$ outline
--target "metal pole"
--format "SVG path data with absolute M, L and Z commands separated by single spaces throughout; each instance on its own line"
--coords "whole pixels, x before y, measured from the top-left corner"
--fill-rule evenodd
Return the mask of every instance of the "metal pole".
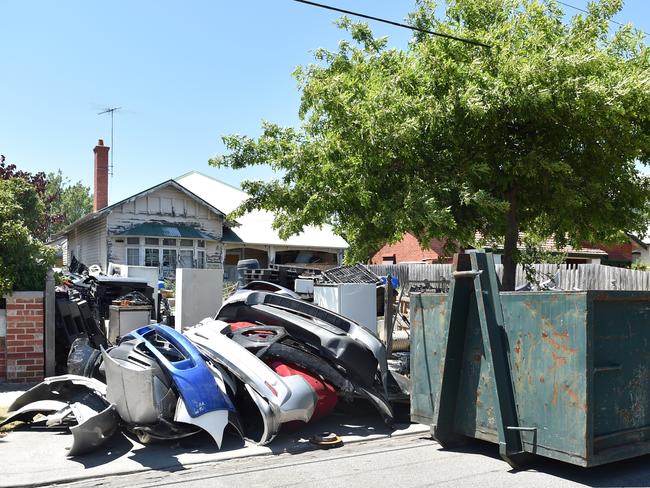
M 45 366 L 45 376 L 48 377 L 56 375 L 55 369 L 56 365 L 55 360 L 55 288 L 54 270 L 49 269 L 46 275 L 46 279 L 44 297 L 44 344 Z

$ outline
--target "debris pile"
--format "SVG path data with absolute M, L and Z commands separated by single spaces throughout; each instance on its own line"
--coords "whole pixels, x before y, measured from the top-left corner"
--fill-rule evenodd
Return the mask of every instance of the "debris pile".
M 206 430 L 220 448 L 225 431 L 261 445 L 271 442 L 282 428 L 297 429 L 309 422 L 326 416 L 342 401 L 363 397 L 375 407 L 386 423 L 393 423 L 393 411 L 387 395 L 401 382 L 387 368 L 385 346 L 373 333 L 346 318 L 312 304 L 284 295 L 253 290 L 241 290 L 225 302 L 215 319 L 207 319 L 182 333 L 161 324 L 143 326 L 122 338 L 117 345 L 105 347 L 83 333 L 73 342 L 68 360 L 69 371 L 77 373 L 47 379 L 18 398 L 10 408 L 11 414 L 0 426 L 17 420 L 48 428 L 67 428 L 74 434 L 70 456 L 87 453 L 101 446 L 121 427 L 144 443 L 157 439 L 178 439 Z

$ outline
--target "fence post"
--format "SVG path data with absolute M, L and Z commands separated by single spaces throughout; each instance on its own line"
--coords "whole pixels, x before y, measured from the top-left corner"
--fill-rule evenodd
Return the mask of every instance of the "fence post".
M 46 283 L 44 295 L 44 337 L 45 369 L 45 377 L 54 376 L 55 374 L 55 283 L 53 269 L 48 269 L 46 276 Z

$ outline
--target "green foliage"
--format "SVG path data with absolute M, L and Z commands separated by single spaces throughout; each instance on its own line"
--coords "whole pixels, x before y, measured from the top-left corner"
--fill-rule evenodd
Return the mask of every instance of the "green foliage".
M 85 186 L 79 181 L 73 184 L 66 178 L 62 174 L 61 169 L 56 173 L 49 173 L 47 176 L 46 193 L 47 199 L 50 202 L 47 211 L 51 218 L 47 233 L 49 237 L 59 232 L 69 225 L 92 211 L 93 207 L 93 198 L 89 187 Z
M 631 264 L 630 269 L 638 271 L 649 271 L 649 267 L 646 263 L 640 262 L 635 262 Z
M 33 236 L 43 219 L 43 204 L 36 190 L 33 185 L 20 178 L 0 179 L 0 296 L 18 290 L 43 290 L 47 270 L 54 260 L 54 252 Z
M 549 274 L 537 273 L 534 267 L 535 264 L 547 263 L 556 265 L 558 270 L 565 261 L 567 257 L 567 253 L 550 251 L 542 246 L 545 241 L 536 239 L 531 236 L 527 236 L 523 238 L 524 248 L 517 250 L 516 258 L 516 262 L 522 266 L 525 274 L 527 282 L 538 288 L 542 282 L 553 278 L 555 273 Z
M 368 26 L 343 18 L 338 24 L 349 32 L 352 41 L 341 41 L 338 51 L 315 50 L 316 63 L 295 70 L 301 93 L 301 128 L 285 128 L 264 121 L 259 139 L 234 134 L 223 138 L 229 153 L 210 161 L 211 165 L 238 168 L 267 163 L 282 176 L 271 182 L 249 181 L 242 185 L 252 196 L 237 212 L 260 208 L 273 211 L 282 238 L 298 232 L 306 225 L 328 223 L 351 244 L 348 261 L 365 260 L 386 242 L 396 242 L 409 230 L 425 245 L 431 238 L 448 239 L 449 244 L 474 245 L 477 231 L 489 242 L 504 242 L 504 287 L 514 287 L 516 244 L 520 232 L 545 238 L 553 236 L 559 246 L 606 240 L 620 231 L 646 233 L 650 183 L 636 171 L 635 161 L 645 165 L 650 161 L 650 52 L 640 33 L 628 25 L 609 35 L 609 20 L 621 9 L 621 0 L 591 1 L 588 14 L 575 15 L 567 26 L 560 5 L 553 0 L 449 0 L 444 19 L 436 19 L 434 1 L 420 0 L 409 21 L 418 26 L 484 42 L 490 49 L 417 33 L 406 51 L 388 48 L 387 40 L 374 38 Z

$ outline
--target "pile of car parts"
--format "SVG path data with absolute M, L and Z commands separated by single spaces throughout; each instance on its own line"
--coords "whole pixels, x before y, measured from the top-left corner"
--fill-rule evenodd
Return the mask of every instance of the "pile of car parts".
M 296 430 L 313 420 L 327 416 L 339 402 L 363 397 L 373 404 L 386 423 L 393 423 L 393 413 L 388 397 L 388 379 L 385 347 L 374 334 L 344 317 L 289 296 L 246 289 L 227 300 L 215 319 L 207 319 L 182 333 L 161 324 L 143 326 L 125 336 L 115 345 L 96 344 L 86 336 L 78 337 L 72 344 L 67 368 L 77 374 L 49 378 L 24 394 L 11 407 L 12 414 L 5 422 L 21 421 L 50 428 L 69 428 L 75 439 L 68 455 L 79 455 L 101 446 L 120 427 L 136 436 L 142 442 L 181 438 L 205 431 L 221 446 L 224 433 L 228 432 L 260 445 L 270 443 L 283 428 Z
M 106 385 L 95 379 L 74 375 L 64 375 L 48 378 L 16 399 L 9 409 L 11 413 L 0 425 L 1 426 L 19 421 L 48 428 L 68 428 L 72 434 L 73 440 L 67 455 L 76 456 L 90 452 L 104 444 L 115 432 L 120 422 L 114 407 L 106 398 Z

